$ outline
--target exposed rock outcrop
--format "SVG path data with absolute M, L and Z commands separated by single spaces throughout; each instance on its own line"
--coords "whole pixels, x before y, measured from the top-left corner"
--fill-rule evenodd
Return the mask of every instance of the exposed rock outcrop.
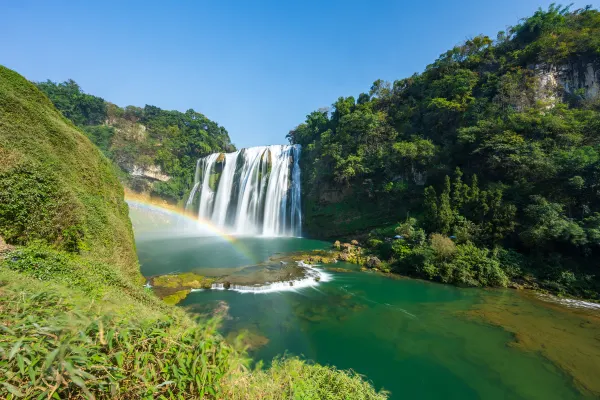
M 575 62 L 559 66 L 543 64 L 537 65 L 533 68 L 537 77 L 539 85 L 535 92 L 538 99 L 552 101 L 558 99 L 562 92 L 568 94 L 581 96 L 586 99 L 594 99 L 600 96 L 600 62 Z

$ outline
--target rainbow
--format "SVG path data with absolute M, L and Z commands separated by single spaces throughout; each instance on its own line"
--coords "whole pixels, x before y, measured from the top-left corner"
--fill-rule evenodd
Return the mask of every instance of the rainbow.
M 235 237 L 207 220 L 201 219 L 196 216 L 174 206 L 160 204 L 149 199 L 138 196 L 126 194 L 124 199 L 131 207 L 135 207 L 152 212 L 161 214 L 176 218 L 180 218 L 197 225 L 199 227 L 211 233 L 212 235 L 223 239 L 230 243 L 237 252 L 252 262 L 258 262 L 242 241 L 240 241 Z

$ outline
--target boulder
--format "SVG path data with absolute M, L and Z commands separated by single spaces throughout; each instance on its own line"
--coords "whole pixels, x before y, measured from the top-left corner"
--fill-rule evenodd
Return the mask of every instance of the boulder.
M 380 267 L 382 262 L 375 256 L 369 256 L 366 261 L 366 266 L 373 269 L 378 268 Z

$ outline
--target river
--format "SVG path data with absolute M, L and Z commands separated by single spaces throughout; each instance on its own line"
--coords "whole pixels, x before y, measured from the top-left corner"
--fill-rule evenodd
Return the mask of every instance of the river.
M 427 399 L 566 399 L 596 398 L 600 393 L 600 316 L 596 310 L 570 308 L 541 299 L 535 294 L 513 290 L 467 289 L 370 272 L 361 272 L 355 265 L 339 263 L 320 267 L 330 278 L 317 286 L 270 293 L 240 293 L 229 290 L 206 290 L 191 293 L 180 305 L 195 314 L 209 314 L 215 309 L 225 310 L 221 331 L 228 339 L 246 331 L 246 343 L 250 345 L 250 357 L 266 363 L 281 354 L 295 355 L 343 369 L 352 369 L 366 376 L 378 388 L 390 390 L 392 399 L 412 398 Z M 178 235 L 157 230 L 155 221 L 149 225 L 147 210 L 134 208 L 131 212 L 142 271 L 145 276 L 188 271 L 208 274 L 260 262 L 276 253 L 327 248 L 329 243 L 299 238 L 261 238 L 217 236 Z

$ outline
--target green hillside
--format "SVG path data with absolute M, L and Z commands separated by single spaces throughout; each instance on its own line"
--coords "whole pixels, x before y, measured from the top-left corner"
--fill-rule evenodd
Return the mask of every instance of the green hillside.
M 555 5 L 539 11 L 493 38 L 480 34 L 444 53 L 421 73 L 391 83 L 377 80 L 367 92 L 355 97 L 338 98 L 330 109 L 314 111 L 288 135 L 290 141 L 304 146 L 302 159 L 305 232 L 314 237 L 369 237 L 373 253 L 389 263 L 384 269 L 440 281 L 470 285 L 506 285 L 509 278 L 529 281 L 532 276 L 548 290 L 600 299 L 599 257 L 600 253 L 600 203 L 598 195 L 598 172 L 600 168 L 600 12 L 590 7 L 576 10 Z M 438 252 L 426 235 L 442 234 L 450 253 Z M 398 235 L 404 237 L 393 245 L 387 241 Z
M 0 172 L 0 235 L 9 243 L 22 245 L 37 241 L 42 241 L 58 249 L 65 250 L 91 259 L 116 265 L 130 276 L 139 276 L 133 236 L 122 188 L 111 164 L 90 141 L 65 118 L 61 114 L 41 91 L 14 71 L 0 67 Z

